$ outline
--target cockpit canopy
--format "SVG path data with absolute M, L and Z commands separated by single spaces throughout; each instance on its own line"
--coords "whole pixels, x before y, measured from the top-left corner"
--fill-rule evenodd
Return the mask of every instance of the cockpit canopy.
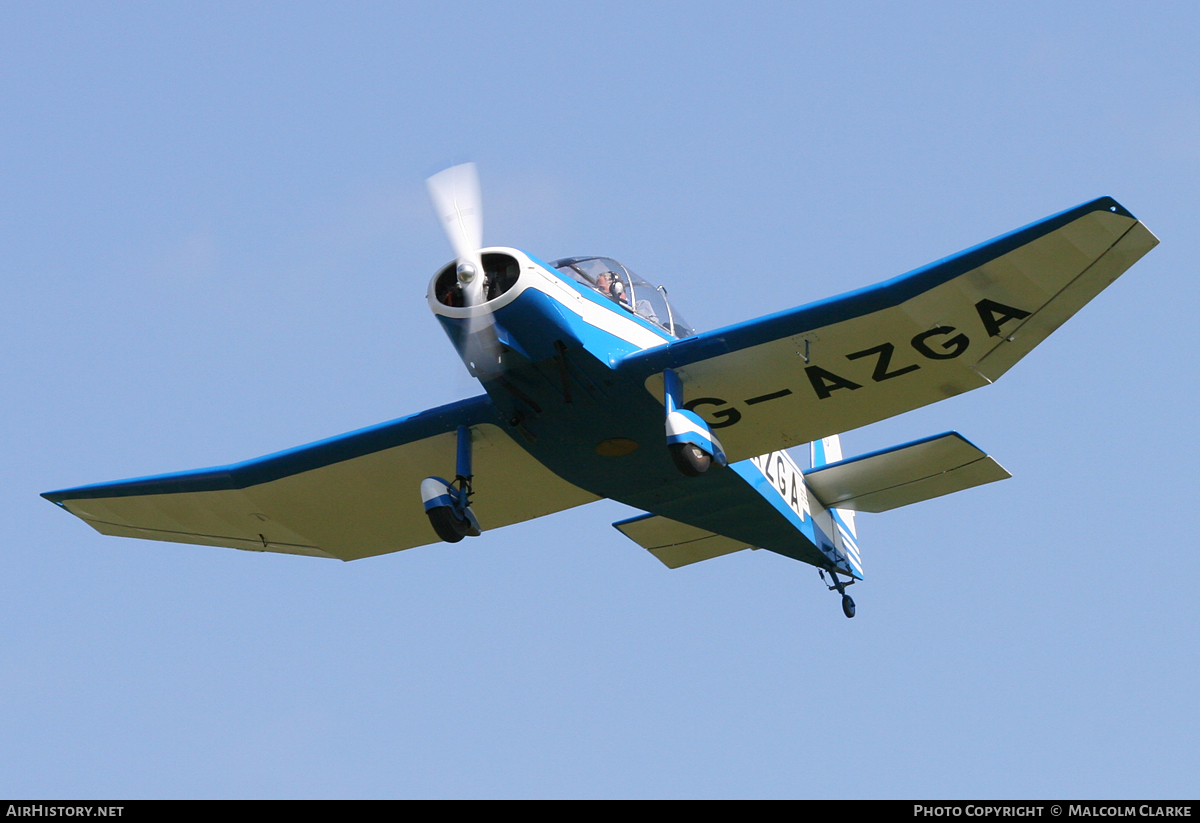
M 573 257 L 557 260 L 551 264 L 557 271 L 606 297 L 627 311 L 655 324 L 673 336 L 680 338 L 691 336 L 696 332 L 670 304 L 665 287 L 652 285 L 613 259 L 601 257 Z

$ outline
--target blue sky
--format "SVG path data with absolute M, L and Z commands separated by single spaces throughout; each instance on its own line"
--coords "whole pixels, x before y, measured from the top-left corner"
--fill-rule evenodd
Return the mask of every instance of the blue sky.
M 1196 500 L 1197 205 L 1200 188 L 1200 14 L 1194 4 L 1039 3 L 975 4 L 604 4 L 589 11 L 558 4 L 7 4 L 0 8 L 0 354 L 6 436 L 0 440 L 0 794 L 55 797 L 598 796 L 1196 796 L 1200 566 L 1189 524 Z M 451 256 L 424 193 L 424 177 L 465 159 L 479 163 L 485 198 L 485 242 L 522 247 L 543 258 L 605 253 L 667 287 L 693 325 L 709 329 L 878 282 L 1096 196 L 1114 195 L 1163 243 L 995 385 L 844 436 L 852 454 L 955 428 L 998 458 L 1014 479 L 858 522 L 867 580 L 854 590 L 859 616 L 848 622 L 809 566 L 750 551 L 671 572 L 608 525 L 632 512 L 608 501 L 484 535 L 483 539 L 347 563 L 102 537 L 36 496 L 47 489 L 243 460 L 478 393 L 422 299 L 429 276 Z

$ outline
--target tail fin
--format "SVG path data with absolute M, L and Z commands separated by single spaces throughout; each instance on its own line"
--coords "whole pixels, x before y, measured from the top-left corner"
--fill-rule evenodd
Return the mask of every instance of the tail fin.
M 855 577 L 862 578 L 862 570 L 855 523 L 855 511 L 847 509 L 829 508 L 830 513 L 833 519 L 835 528 L 833 537 L 835 548 L 850 564 L 856 573 Z M 816 469 L 842 460 L 842 450 L 839 436 L 835 434 L 810 443 L 810 452 L 812 469 Z
M 842 453 L 839 436 L 835 434 L 810 444 L 810 452 L 812 468 L 815 469 L 842 460 Z

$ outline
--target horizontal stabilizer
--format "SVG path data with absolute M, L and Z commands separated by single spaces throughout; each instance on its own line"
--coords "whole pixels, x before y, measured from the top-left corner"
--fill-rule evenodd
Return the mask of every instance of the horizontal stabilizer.
M 615 528 L 646 549 L 669 568 L 676 568 L 749 548 L 743 542 L 719 535 L 657 515 L 646 514 L 612 524 Z
M 805 480 L 810 490 L 826 507 L 868 512 L 881 512 L 1011 477 L 1009 473 L 994 460 L 956 432 L 948 432 L 885 450 L 836 462 L 806 473 Z

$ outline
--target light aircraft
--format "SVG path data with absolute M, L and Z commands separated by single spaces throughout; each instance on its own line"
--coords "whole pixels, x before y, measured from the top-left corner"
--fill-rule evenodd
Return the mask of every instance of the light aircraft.
M 105 534 L 351 560 L 469 536 L 608 497 L 644 512 L 613 525 L 671 569 L 749 548 L 764 549 L 816 566 L 829 589 L 839 592 L 847 618 L 856 612 L 845 586 L 864 578 L 854 520 L 856 512 L 880 512 L 1010 477 L 996 461 L 954 431 L 844 459 L 837 434 L 992 383 L 1159 242 L 1115 199 L 1101 197 L 878 285 L 709 332 L 693 331 L 661 286 L 653 286 L 610 257 L 572 257 L 549 263 L 516 248 L 482 247 L 481 203 L 473 164 L 445 169 L 427 181 L 435 207 L 454 248 L 456 259 L 433 275 L 426 298 L 431 309 L 485 394 L 294 449 L 227 466 L 67 489 L 42 495 Z M 811 469 L 802 471 L 785 449 L 811 443 Z

